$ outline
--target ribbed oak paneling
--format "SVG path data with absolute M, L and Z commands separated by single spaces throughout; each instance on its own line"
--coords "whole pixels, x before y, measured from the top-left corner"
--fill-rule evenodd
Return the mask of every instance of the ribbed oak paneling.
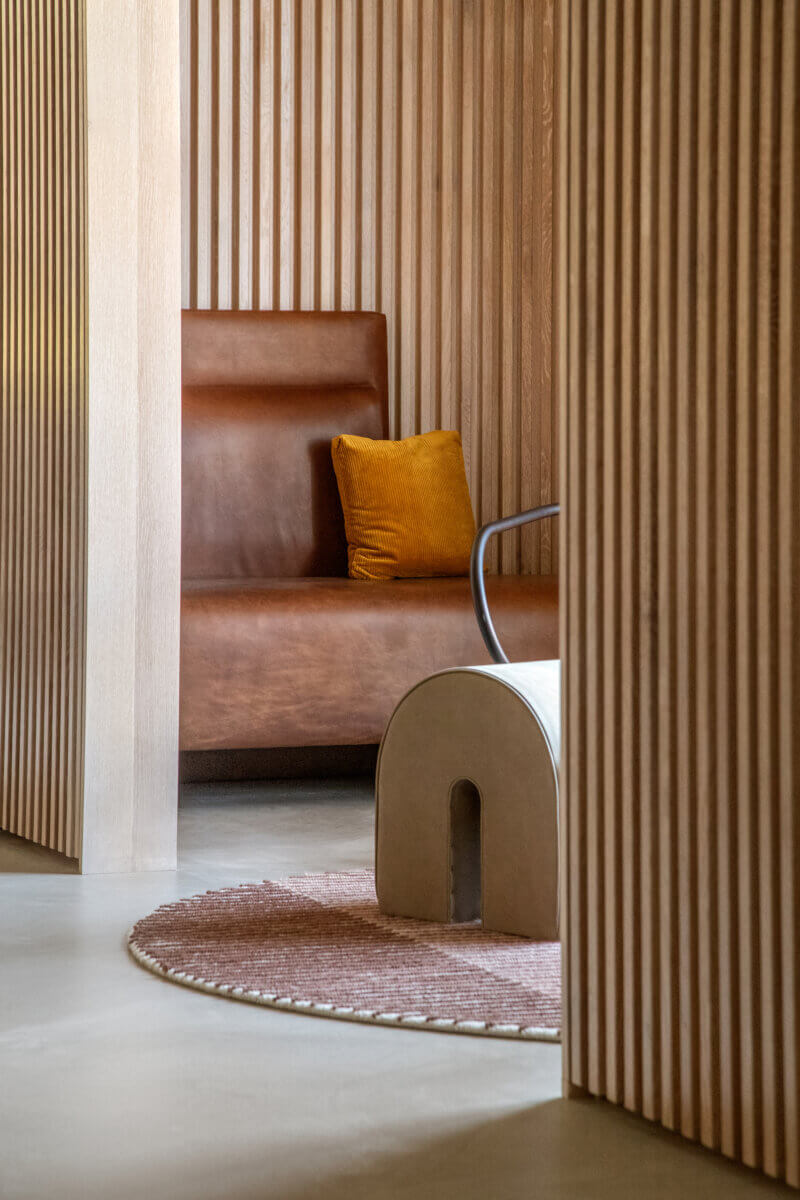
M 183 222 L 183 303 L 190 308 L 378 309 L 388 315 L 393 436 L 402 436 L 436 427 L 458 427 L 463 434 L 473 501 L 482 520 L 555 498 L 557 453 L 551 366 L 553 0 L 182 0 Z M 494 564 L 506 571 L 551 572 L 556 564 L 555 533 L 547 524 L 508 535 Z
M 0 5 L 0 336 L 2 340 L 2 394 L 0 398 L 0 827 L 74 857 L 80 854 L 84 693 L 86 345 L 83 3 L 78 0 L 21 0 Z
M 558 362 L 563 426 L 564 529 L 565 771 L 567 1081 L 800 1186 L 800 952 L 800 404 L 800 5 L 791 0 L 573 0 L 559 8 L 560 134 Z

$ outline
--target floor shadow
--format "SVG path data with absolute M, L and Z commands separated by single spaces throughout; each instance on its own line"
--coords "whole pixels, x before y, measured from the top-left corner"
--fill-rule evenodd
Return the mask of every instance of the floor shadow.
M 184 1162 L 141 1163 L 138 1195 L 189 1195 L 201 1200 L 526 1200 L 740 1200 L 788 1199 L 795 1192 L 609 1104 L 591 1101 L 550 1099 L 524 1109 L 459 1124 L 458 1097 L 454 1096 L 453 1117 L 438 1129 L 414 1121 L 413 1114 L 399 1114 L 396 1127 L 378 1132 L 376 1144 L 359 1137 L 357 1114 L 352 1132 L 341 1127 L 325 1153 L 323 1144 L 307 1144 L 305 1164 L 296 1141 L 272 1142 L 259 1158 L 245 1162 L 240 1153 L 233 1172 L 213 1151 Z
M 527 1197 L 545 1200 L 683 1200 L 689 1196 L 712 1200 L 738 1200 L 746 1197 L 789 1196 L 789 1190 L 754 1171 L 739 1166 L 610 1105 L 593 1101 L 564 1101 L 557 1098 L 447 1135 L 423 1137 L 407 1151 L 383 1157 L 364 1148 L 351 1167 L 280 1192 L 283 1200 L 403 1200 L 515 1200 Z M 247 1200 L 270 1200 L 278 1194 L 268 1190 L 248 1193 Z
M 0 835 L 0 874 L 65 874 L 76 875 L 80 873 L 79 863 L 77 859 L 69 858 L 54 851 L 3 831 Z

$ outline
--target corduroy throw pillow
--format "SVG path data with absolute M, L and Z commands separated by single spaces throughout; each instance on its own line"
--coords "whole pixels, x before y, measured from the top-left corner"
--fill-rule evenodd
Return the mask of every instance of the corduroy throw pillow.
M 453 431 L 435 431 L 398 441 L 378 440 L 352 435 L 340 435 L 332 440 L 332 457 L 344 513 L 350 577 L 368 580 L 467 575 L 475 526 L 464 463 L 460 433 Z

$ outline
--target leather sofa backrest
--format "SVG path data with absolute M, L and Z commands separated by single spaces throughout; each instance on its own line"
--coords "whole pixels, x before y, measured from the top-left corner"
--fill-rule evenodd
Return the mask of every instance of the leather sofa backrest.
M 347 575 L 347 555 L 342 513 L 330 453 L 331 437 L 345 432 L 380 438 L 388 436 L 386 317 L 371 313 L 233 312 L 185 311 L 182 318 L 182 386 L 183 392 L 182 573 L 184 579 L 224 579 Z

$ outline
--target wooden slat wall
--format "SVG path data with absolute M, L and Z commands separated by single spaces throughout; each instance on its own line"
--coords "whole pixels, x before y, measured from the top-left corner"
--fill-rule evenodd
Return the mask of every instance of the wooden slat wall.
M 558 351 L 566 511 L 564 536 L 565 774 L 567 1084 L 623 1105 L 743 1162 L 800 1186 L 800 952 L 800 485 L 800 5 L 791 0 L 572 0 L 559 8 Z
M 482 520 L 558 497 L 551 335 L 552 252 L 553 0 L 182 0 L 183 220 L 183 302 L 186 307 L 379 309 L 389 316 L 392 435 L 401 436 L 441 426 L 462 429 L 475 510 Z M 557 561 L 556 530 L 549 524 L 508 535 L 493 564 L 506 572 L 552 572 Z
M 2 393 L 0 397 L 0 827 L 77 858 L 80 850 L 84 692 L 86 345 L 83 3 L 78 0 L 21 0 L 0 5 L 0 335 L 2 339 Z

